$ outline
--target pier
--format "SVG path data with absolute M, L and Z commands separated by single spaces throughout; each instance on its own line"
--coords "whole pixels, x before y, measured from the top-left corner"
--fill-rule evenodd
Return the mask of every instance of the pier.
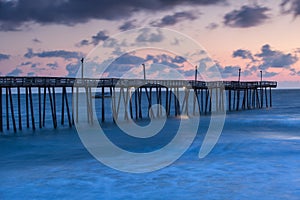
M 86 106 L 86 119 L 90 124 L 97 120 L 105 123 L 106 119 L 109 112 L 113 121 L 120 120 L 151 118 L 166 115 L 167 117 L 184 115 L 189 116 L 205 114 L 206 115 L 215 112 L 237 111 L 251 109 L 259 109 L 272 107 L 272 89 L 277 87 L 277 82 L 269 81 L 248 82 L 234 81 L 218 81 L 210 82 L 187 80 L 157 80 L 105 78 L 103 79 L 85 78 L 44 77 L 0 77 L 0 132 L 11 129 L 16 132 L 25 128 L 34 130 L 45 127 L 46 119 L 46 108 L 50 109 L 51 119 L 53 128 L 57 128 L 59 124 L 63 125 L 66 123 L 71 127 L 78 122 L 78 115 L 84 113 L 79 113 L 78 109 L 80 106 L 78 102 L 78 97 L 84 95 Z M 94 120 L 93 106 L 97 100 L 99 118 Z M 156 111 L 151 107 L 156 104 L 161 105 L 156 107 Z M 21 99 L 21 95 L 25 97 L 25 99 Z M 148 105 L 146 109 L 142 105 Z

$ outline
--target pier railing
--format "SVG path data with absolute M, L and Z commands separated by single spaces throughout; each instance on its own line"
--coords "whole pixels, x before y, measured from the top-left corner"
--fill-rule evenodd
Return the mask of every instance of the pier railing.
M 224 87 L 229 89 L 248 88 L 268 87 L 277 88 L 277 82 L 273 81 L 261 81 L 263 82 L 255 81 L 247 81 L 243 82 L 235 81 L 215 81 L 207 82 L 203 81 L 183 80 L 155 80 L 133 79 L 104 78 L 99 79 L 93 78 L 85 78 L 81 79 L 60 77 L 0 77 L 0 87 L 41 87 L 45 86 L 50 87 L 71 87 L 75 85 L 78 87 L 119 87 L 154 86 L 159 85 L 167 87 L 193 87 L 197 88 L 220 87 Z

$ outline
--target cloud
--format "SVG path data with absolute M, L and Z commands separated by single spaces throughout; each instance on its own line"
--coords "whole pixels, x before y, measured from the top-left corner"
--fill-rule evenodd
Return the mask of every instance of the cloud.
M 300 16 L 300 1 L 298 0 L 282 0 L 282 3 L 280 4 L 282 13 L 287 14 L 291 13 L 292 15 L 293 13 L 294 17 L 297 17 L 299 14 Z
M 15 68 L 15 69 L 8 73 L 7 72 L 7 76 L 18 76 L 22 74 L 23 72 L 21 69 L 17 68 Z
M 249 50 L 239 49 L 233 52 L 233 57 L 239 57 L 245 59 L 250 59 L 250 61 L 247 65 L 246 70 L 243 72 L 249 74 L 254 73 L 260 70 L 262 70 L 266 73 L 266 77 L 270 77 L 275 76 L 278 74 L 274 72 L 268 72 L 268 70 L 272 68 L 276 68 L 289 69 L 290 76 L 291 75 L 295 75 L 297 74 L 296 70 L 292 67 L 299 59 L 295 51 L 294 54 L 289 53 L 285 53 L 281 51 L 277 50 L 273 50 L 269 44 L 266 44 L 261 47 L 261 52 L 260 52 L 256 54 L 252 54 Z
M 268 77 L 273 77 L 279 74 L 275 72 L 271 72 L 265 71 L 264 70 L 263 77 L 270 78 Z
M 183 64 L 186 60 L 186 59 L 180 56 L 173 56 L 175 57 L 165 54 L 159 54 L 161 55 L 156 55 L 154 56 L 148 55 L 146 60 L 149 61 L 149 59 L 152 63 L 157 64 L 159 64 L 167 66 L 172 68 L 175 69 L 183 68 Z M 179 65 L 180 64 L 182 65 Z
M 216 23 L 211 23 L 205 27 L 207 28 L 205 29 L 213 30 L 217 28 L 218 28 L 219 25 Z
M 247 69 L 242 69 L 242 67 L 238 65 L 229 65 L 223 66 L 219 63 L 216 60 L 215 63 L 209 67 L 204 66 L 206 67 L 200 69 L 206 73 L 210 74 L 213 78 L 214 76 L 214 74 L 220 73 L 222 78 L 224 78 L 237 77 L 239 74 L 239 69 L 241 69 L 241 78 L 244 77 L 250 76 L 254 73 L 252 71 L 246 68 Z M 201 71 L 200 72 L 201 75 Z M 199 72 L 199 69 L 198 70 Z
M 164 37 L 161 31 L 158 29 L 156 33 L 152 32 L 149 32 L 149 29 L 146 28 L 141 30 L 141 34 L 136 38 L 136 42 L 151 42 L 149 43 L 156 42 L 161 42 L 164 38 Z
M 184 65 L 185 59 L 179 56 L 163 54 L 157 54 L 153 55 L 151 54 L 143 56 L 140 56 L 132 54 L 124 54 L 118 58 L 111 63 L 107 69 L 106 67 L 105 73 L 106 77 L 116 77 L 129 76 L 133 78 L 136 76 L 142 75 L 142 68 L 141 66 L 144 62 L 147 67 L 147 75 L 159 73 L 161 72 L 158 70 L 169 69 L 176 70 L 184 72 Z M 97 64 L 93 64 L 93 66 L 97 66 Z M 130 73 L 128 74 L 125 73 L 130 71 Z M 102 62 L 105 63 L 106 61 Z M 163 72 L 166 73 L 168 72 Z
M 66 65 L 66 69 L 68 72 L 67 77 L 76 77 L 76 75 L 81 65 L 79 61 L 76 63 L 70 63 Z
M 0 53 L 0 61 L 9 59 L 10 57 L 10 55 Z
M 124 31 L 125 31 L 136 28 L 138 26 L 135 25 L 136 21 L 137 20 L 129 20 L 131 21 L 127 21 L 120 26 L 119 25 L 119 30 Z
M 3 1 L 0 1 L 0 30 L 7 31 L 14 31 L 19 30 L 23 25 L 27 23 L 52 24 L 62 24 L 72 26 L 80 23 L 84 23 L 93 19 L 118 20 L 122 18 L 129 17 L 140 11 L 145 11 L 151 13 L 164 10 L 168 10 L 181 5 L 189 5 L 193 6 L 198 5 L 210 5 L 225 2 L 222 0 L 197 0 L 199 1 L 191 0 L 181 1 L 177 0 L 173 1 L 167 0 L 138 1 L 134 0 L 127 0 L 129 1 L 119 0 L 110 1 L 104 0 L 91 0 L 87 1 L 73 0 L 43 0 L 38 2 L 35 0 L 25 0 Z
M 297 56 L 290 53 L 288 53 L 286 54 L 280 51 L 271 50 L 271 49 L 270 45 L 267 44 L 261 47 L 261 53 L 254 55 L 261 58 L 263 62 L 259 67 L 259 69 L 265 70 L 269 68 L 289 68 L 299 60 Z
M 231 27 L 244 28 L 256 26 L 264 23 L 270 17 L 265 13 L 270 9 L 266 7 L 261 7 L 257 5 L 255 6 L 243 6 L 238 10 L 234 10 L 224 16 L 224 24 L 227 26 Z
M 102 30 L 103 31 L 100 31 L 95 35 L 91 37 L 90 41 L 86 39 L 82 40 L 77 44 L 75 46 L 79 47 L 86 46 L 92 44 L 95 46 L 99 44 L 100 41 L 104 41 L 108 39 L 110 37 L 107 34 L 107 32 Z
M 249 59 L 254 60 L 254 59 L 251 52 L 248 50 L 239 49 L 235 51 L 234 50 L 232 57 L 237 58 L 235 57 L 239 57 L 243 59 Z
M 191 12 L 193 11 L 183 11 L 181 12 L 177 12 L 172 15 L 167 15 L 165 16 L 157 22 L 154 21 L 150 23 L 151 25 L 159 27 L 171 26 L 176 24 L 185 20 L 195 20 L 197 17 Z
M 61 50 L 49 51 L 45 51 L 36 53 L 35 54 L 31 48 L 28 48 L 27 51 L 28 52 L 24 54 L 25 59 L 26 58 L 30 58 L 29 59 L 33 57 L 48 58 L 55 58 L 53 57 L 59 58 L 63 58 L 67 60 L 71 59 L 73 58 L 78 59 L 82 57 L 82 54 L 78 52 L 69 51 Z
M 219 66 L 219 70 L 223 78 L 226 78 L 234 76 L 238 76 L 238 72 L 241 67 L 239 66 L 224 66 L 226 67 Z

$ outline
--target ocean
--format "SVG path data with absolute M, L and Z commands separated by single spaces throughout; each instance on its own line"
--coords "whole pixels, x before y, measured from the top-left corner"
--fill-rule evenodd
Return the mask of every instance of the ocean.
M 300 199 L 300 90 L 273 90 L 273 107 L 265 109 L 234 112 L 227 112 L 225 123 L 221 136 L 212 151 L 205 158 L 199 159 L 198 154 L 210 120 L 209 116 L 202 116 L 197 134 L 192 144 L 179 159 L 170 165 L 155 171 L 144 173 L 131 173 L 119 171 L 103 164 L 93 157 L 86 149 L 80 139 L 75 128 L 69 128 L 67 124 L 53 130 L 50 112 L 47 112 L 46 121 L 46 127 L 42 129 L 37 128 L 35 132 L 25 129 L 16 135 L 10 134 L 1 134 L 0 139 L 0 199 L 159 199 L 253 199 Z M 108 136 L 124 149 L 140 153 L 156 150 L 162 147 L 173 138 L 178 128 L 178 118 L 169 118 L 163 128 L 159 138 L 142 143 L 135 140 L 122 140 L 121 131 L 114 122 L 108 121 L 102 124 L 102 128 Z M 146 127 L 148 122 L 142 120 L 139 124 Z M 150 144 L 156 143 L 155 150 Z

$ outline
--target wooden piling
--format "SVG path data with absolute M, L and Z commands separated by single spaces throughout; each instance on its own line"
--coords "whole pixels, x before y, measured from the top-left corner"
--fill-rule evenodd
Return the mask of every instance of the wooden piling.
M 43 97 L 43 103 L 44 101 L 43 106 L 43 121 L 42 126 L 44 127 L 45 126 L 45 122 L 46 110 L 46 94 L 47 90 L 46 92 L 46 87 L 43 88 L 43 94 L 44 92 Z
M 19 126 L 19 130 L 22 130 L 22 118 L 21 103 L 21 98 L 20 91 L 20 87 L 17 87 L 17 91 L 18 105 L 18 118 Z M 2 100 L 2 95 L 1 98 Z
M 28 124 L 30 124 L 29 121 L 29 104 L 28 97 L 29 99 L 28 94 L 28 87 L 25 87 L 25 92 L 26 106 L 26 124 L 28 129 L 30 125 Z
M 0 87 L 0 132 L 3 132 L 3 106 L 2 103 L 3 105 L 2 98 L 3 92 L 2 91 L 2 87 Z
M 13 100 L 10 86 L 8 89 L 9 95 L 10 104 L 11 112 L 13 126 L 14 133 L 15 132 L 17 131 L 14 112 Z
M 38 100 L 39 106 L 38 104 L 39 114 L 39 128 L 42 128 L 42 110 L 41 105 L 42 107 L 41 96 L 41 87 L 38 87 Z
M 102 89 L 101 94 L 102 92 L 101 97 L 102 103 L 101 101 L 102 105 L 101 108 L 102 110 L 101 115 L 102 113 L 102 118 L 101 119 L 103 123 L 105 120 L 105 99 L 104 92 L 105 94 L 105 89 L 103 86 Z
M 6 119 L 7 129 L 8 131 L 10 127 L 9 118 L 9 102 L 8 97 L 9 99 L 8 94 L 8 87 L 6 87 Z
M 33 130 L 37 129 L 35 127 L 35 123 L 34 110 L 33 106 L 32 91 L 30 86 L 29 89 L 29 96 L 30 106 L 31 114 L 32 128 Z

